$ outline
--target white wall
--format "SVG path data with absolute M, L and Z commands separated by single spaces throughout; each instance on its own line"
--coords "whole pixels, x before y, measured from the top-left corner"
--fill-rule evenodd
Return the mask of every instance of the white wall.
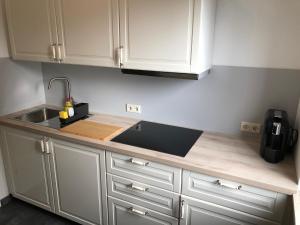
M 215 46 L 213 63 L 216 65 L 223 65 L 272 68 L 281 68 L 300 69 L 300 0 L 218 0 L 218 7 L 215 38 Z
M 6 37 L 5 23 L 4 18 L 4 11 L 2 7 L 3 5 L 4 7 L 4 1 L 2 0 L 0 0 L 0 58 L 4 57 L 8 57 L 9 56 Z

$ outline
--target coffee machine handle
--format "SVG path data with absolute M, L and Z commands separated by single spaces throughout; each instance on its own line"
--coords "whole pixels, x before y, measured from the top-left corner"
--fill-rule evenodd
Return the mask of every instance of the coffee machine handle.
M 290 128 L 290 130 L 288 140 L 288 146 L 290 151 L 292 151 L 296 144 L 298 140 L 298 130 L 296 129 Z

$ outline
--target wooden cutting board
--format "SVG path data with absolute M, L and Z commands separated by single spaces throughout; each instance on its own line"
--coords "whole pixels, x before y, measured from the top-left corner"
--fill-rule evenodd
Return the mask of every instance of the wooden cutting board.
M 63 132 L 69 133 L 77 135 L 86 137 L 105 141 L 109 140 L 122 131 L 123 129 L 122 127 L 112 126 L 113 125 L 102 124 L 94 122 L 82 120 L 76 122 L 61 129 L 59 129 Z

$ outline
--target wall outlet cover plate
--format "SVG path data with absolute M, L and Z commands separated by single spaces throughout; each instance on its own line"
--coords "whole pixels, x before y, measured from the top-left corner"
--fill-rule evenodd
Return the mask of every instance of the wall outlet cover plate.
M 131 104 L 126 104 L 126 112 L 137 113 L 141 113 L 141 105 Z

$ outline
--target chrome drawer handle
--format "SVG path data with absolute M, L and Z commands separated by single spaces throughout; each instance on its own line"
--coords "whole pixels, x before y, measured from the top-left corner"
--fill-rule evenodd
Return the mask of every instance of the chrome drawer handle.
M 236 185 L 229 183 L 219 180 L 217 180 L 216 183 L 218 186 L 225 187 L 227 188 L 239 190 L 242 189 L 242 185 Z
M 131 213 L 132 213 L 140 215 L 145 216 L 149 214 L 146 210 L 145 212 L 135 209 L 133 208 L 135 207 L 132 207 L 127 210 Z
M 143 162 L 136 160 L 132 158 L 130 160 L 131 163 L 137 165 L 142 166 L 146 166 L 150 163 L 148 162 Z
M 130 189 L 140 191 L 145 192 L 149 189 L 148 188 L 142 187 L 137 186 L 133 184 L 131 184 L 127 186 L 130 188 Z

